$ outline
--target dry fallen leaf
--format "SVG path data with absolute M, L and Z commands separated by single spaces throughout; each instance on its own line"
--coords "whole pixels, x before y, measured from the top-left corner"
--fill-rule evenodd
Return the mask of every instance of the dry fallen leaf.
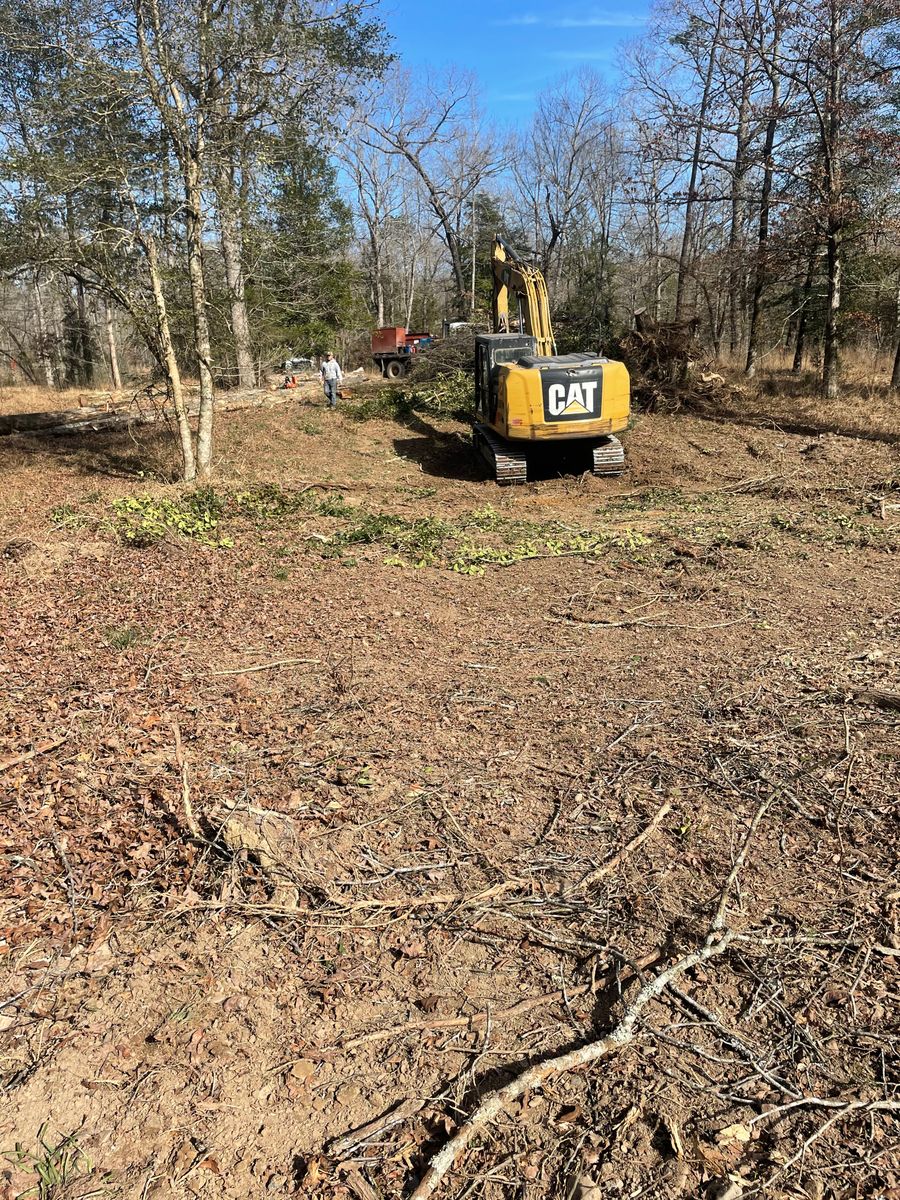
M 563 1108 L 556 1118 L 557 1124 L 569 1124 L 577 1122 L 583 1116 L 583 1109 L 579 1105 Z
M 573 1200 L 604 1200 L 603 1194 L 598 1184 L 589 1176 L 586 1175 L 581 1177 L 576 1186 L 573 1196 Z
M 732 1143 L 739 1143 L 744 1144 L 750 1141 L 752 1136 L 752 1131 L 747 1125 L 740 1123 L 736 1123 L 723 1128 L 716 1136 L 716 1141 L 719 1146 L 723 1146 Z
M 740 1200 L 743 1194 L 743 1188 L 741 1183 L 731 1177 L 719 1180 L 716 1180 L 710 1188 L 708 1194 L 708 1200 Z
M 304 1176 L 301 1187 L 305 1190 L 311 1191 L 318 1186 L 322 1179 L 321 1160 L 317 1157 L 313 1157 L 307 1162 Z

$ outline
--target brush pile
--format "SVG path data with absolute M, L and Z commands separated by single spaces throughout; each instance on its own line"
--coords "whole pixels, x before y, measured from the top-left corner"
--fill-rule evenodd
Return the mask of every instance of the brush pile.
M 636 408 L 651 412 L 675 412 L 685 409 L 700 412 L 714 411 L 733 396 L 733 391 L 722 376 L 699 364 L 708 356 L 697 340 L 699 319 L 659 322 L 641 310 L 635 314 L 635 328 L 622 338 L 617 351 L 628 367 L 631 377 L 633 402 Z

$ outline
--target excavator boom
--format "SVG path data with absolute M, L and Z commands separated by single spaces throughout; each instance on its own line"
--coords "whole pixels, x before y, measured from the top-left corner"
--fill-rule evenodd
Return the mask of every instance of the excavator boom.
M 553 334 L 546 283 L 543 275 L 538 268 L 525 262 L 498 237 L 494 240 L 492 248 L 493 294 L 493 325 L 495 333 L 513 333 L 510 318 L 510 301 L 514 306 L 513 320 L 518 327 L 516 332 L 531 334 L 536 340 L 536 353 L 541 356 L 556 355 L 556 344 Z

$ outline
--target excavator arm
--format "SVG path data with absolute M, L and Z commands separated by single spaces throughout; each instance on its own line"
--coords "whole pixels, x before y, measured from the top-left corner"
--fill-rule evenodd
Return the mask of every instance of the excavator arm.
M 556 346 L 551 323 L 547 286 L 543 275 L 539 269 L 521 260 L 498 236 L 493 242 L 492 251 L 493 294 L 492 301 L 494 333 L 522 332 L 532 335 L 536 340 L 536 351 L 539 356 L 551 356 L 556 354 Z M 518 324 L 518 330 L 511 329 L 510 303 L 514 305 L 512 320 Z

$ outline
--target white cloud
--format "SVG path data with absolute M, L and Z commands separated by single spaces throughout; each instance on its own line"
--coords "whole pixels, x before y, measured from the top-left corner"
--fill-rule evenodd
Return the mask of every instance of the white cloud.
M 631 12 L 593 9 L 578 15 L 562 17 L 553 17 L 529 13 L 494 21 L 494 25 L 500 27 L 516 27 L 523 28 L 539 26 L 562 29 L 597 29 L 601 28 L 618 29 L 632 29 L 644 27 L 647 17 Z
M 506 103 L 527 103 L 535 100 L 535 93 L 523 91 L 519 92 L 511 91 L 512 92 L 498 93 L 493 94 L 488 98 L 494 101 Z
M 499 20 L 493 21 L 492 24 L 497 27 L 519 27 L 536 26 L 545 23 L 543 19 L 533 14 L 526 14 Z

